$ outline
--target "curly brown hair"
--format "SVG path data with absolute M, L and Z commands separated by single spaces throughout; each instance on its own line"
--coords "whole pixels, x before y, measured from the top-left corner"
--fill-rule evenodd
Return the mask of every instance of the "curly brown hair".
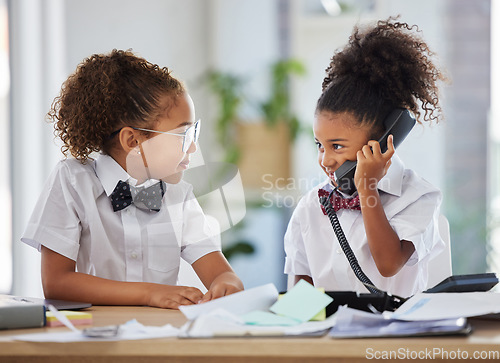
M 114 49 L 110 54 L 95 54 L 85 59 L 62 85 L 60 95 L 55 98 L 47 115 L 48 121 L 54 123 L 54 134 L 63 141 L 62 151 L 65 156 L 69 153 L 84 164 L 92 152 L 102 151 L 108 154 L 115 141 L 110 135 L 125 126 L 149 128 L 163 112 L 167 112 L 176 96 L 186 91 L 181 82 L 174 78 L 168 68 L 161 68 L 136 55 L 129 50 L 125 51 Z
M 397 18 L 391 17 L 387 20 L 377 22 L 376 26 L 362 30 L 356 25 L 345 47 L 334 54 L 326 71 L 327 75 L 322 84 L 322 93 L 317 104 L 316 112 L 329 111 L 337 113 L 346 112 L 353 113 L 360 123 L 373 126 L 375 134 L 380 132 L 383 120 L 394 108 L 400 107 L 409 109 L 415 114 L 417 121 L 421 123 L 421 113 L 419 109 L 418 100 L 425 113 L 423 119 L 427 121 L 438 121 L 441 114 L 439 103 L 437 81 L 447 79 L 430 60 L 434 55 L 419 35 L 418 27 L 395 21 Z

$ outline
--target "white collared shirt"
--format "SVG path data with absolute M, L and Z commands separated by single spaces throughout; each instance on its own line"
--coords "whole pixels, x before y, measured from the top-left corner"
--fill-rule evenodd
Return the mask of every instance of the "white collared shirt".
M 377 269 L 369 248 L 361 211 L 341 209 L 337 212 L 343 231 L 363 271 L 377 287 L 390 293 L 405 297 L 410 296 L 426 288 L 428 276 L 428 261 L 444 248 L 444 243 L 439 234 L 438 227 L 439 211 L 442 197 L 440 191 L 409 169 L 405 169 L 400 159 L 394 154 L 388 173 L 379 182 L 378 187 L 381 200 L 389 222 L 401 240 L 411 241 L 415 247 L 415 251 L 402 269 L 394 276 L 387 278 L 382 276 Z M 285 274 L 312 276 L 315 286 L 324 288 L 328 291 L 349 291 L 368 292 L 363 284 L 358 281 L 341 248 L 327 216 L 323 214 L 319 203 L 318 190 L 328 186 L 329 180 L 317 186 L 303 197 L 298 204 L 289 223 L 285 236 Z
M 42 245 L 76 262 L 77 271 L 117 281 L 140 281 L 176 285 L 181 257 L 191 264 L 201 257 L 213 251 L 220 251 L 220 238 L 217 223 L 205 216 L 192 192 L 192 186 L 182 181 L 177 184 L 167 184 L 160 212 L 138 209 L 133 205 L 114 213 L 109 197 L 119 180 L 126 181 L 132 179 L 111 156 L 101 155 L 95 160 L 82 164 L 74 158 L 60 161 L 46 183 L 21 240 L 26 243 L 40 250 Z M 146 187 L 158 181 L 149 181 L 143 184 Z

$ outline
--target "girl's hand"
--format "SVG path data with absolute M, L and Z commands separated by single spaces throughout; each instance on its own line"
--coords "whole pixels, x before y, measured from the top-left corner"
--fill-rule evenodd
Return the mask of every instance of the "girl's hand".
M 182 305 L 192 305 L 198 303 L 203 297 L 203 293 L 198 289 L 194 287 L 178 286 L 152 284 L 149 296 L 149 306 L 153 307 L 177 309 Z
M 227 273 L 227 274 L 219 276 L 212 284 L 207 292 L 199 302 L 201 303 L 205 302 L 238 292 L 243 290 L 240 280 L 235 281 L 235 275 L 231 273 Z
M 239 287 L 229 283 L 221 283 L 215 285 L 211 287 L 199 302 L 201 303 L 209 301 L 215 299 L 241 291 L 243 290 L 239 288 Z
M 357 166 L 354 178 L 354 181 L 359 194 L 365 191 L 371 191 L 376 190 L 378 182 L 386 175 L 387 171 L 391 164 L 391 159 L 395 152 L 393 141 L 393 136 L 389 135 L 387 142 L 388 150 L 382 154 L 379 142 L 371 139 L 361 150 L 357 152 Z

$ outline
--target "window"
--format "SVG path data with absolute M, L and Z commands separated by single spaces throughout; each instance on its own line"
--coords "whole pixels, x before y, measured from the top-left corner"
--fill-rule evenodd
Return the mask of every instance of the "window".
M 9 62 L 8 21 L 7 0 L 0 0 L 0 199 L 2 203 L 0 210 L 0 293 L 6 293 L 10 292 L 12 280 L 12 253 L 11 230 L 11 205 L 9 155 L 10 157 L 9 146 L 9 99 L 10 85 Z

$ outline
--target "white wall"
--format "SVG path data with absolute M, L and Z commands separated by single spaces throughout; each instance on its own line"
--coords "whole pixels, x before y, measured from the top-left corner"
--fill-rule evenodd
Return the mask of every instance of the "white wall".
M 240 0 L 215 0 L 211 9 L 212 13 L 211 24 L 213 31 L 211 46 L 211 57 L 213 66 L 223 71 L 233 73 L 243 78 L 245 85 L 245 94 L 252 99 L 262 99 L 267 97 L 269 80 L 269 65 L 279 58 L 278 29 L 278 17 L 276 0 L 254 0 L 250 1 Z M 241 114 L 250 119 L 258 117 L 254 109 L 245 104 Z
M 95 53 L 106 53 L 114 49 L 130 49 L 151 62 L 170 68 L 173 75 L 181 80 L 187 85 L 196 106 L 197 116 L 203 117 L 207 106 L 204 95 L 200 91 L 200 77 L 206 71 L 210 40 L 210 33 L 208 29 L 208 17 L 211 1 L 189 0 L 178 1 L 174 0 L 88 0 L 84 1 L 65 1 L 66 11 L 65 21 L 67 54 L 66 65 L 68 72 L 72 72 L 83 59 Z M 204 133 L 211 128 L 205 126 Z

